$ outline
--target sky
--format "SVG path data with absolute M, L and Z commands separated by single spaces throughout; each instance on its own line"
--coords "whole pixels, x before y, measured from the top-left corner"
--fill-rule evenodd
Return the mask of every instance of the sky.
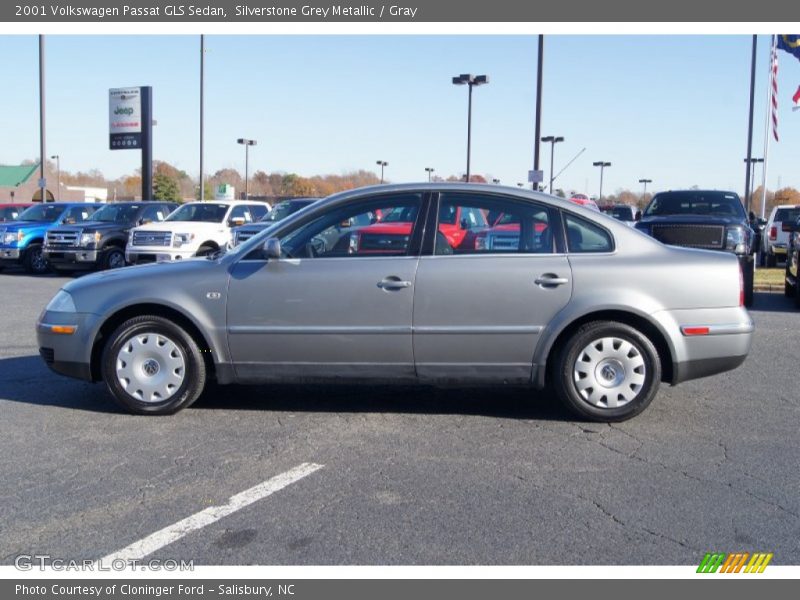
M 490 84 L 473 89 L 471 171 L 510 185 L 525 181 L 533 163 L 537 44 L 536 35 L 340 35 L 206 35 L 205 172 L 232 167 L 244 173 L 244 148 L 235 142 L 242 137 L 258 140 L 250 152 L 250 171 L 293 172 L 307 176 L 365 169 L 380 173 L 376 160 L 387 160 L 386 179 L 395 182 L 423 181 L 429 166 L 441 177 L 464 174 L 466 161 L 467 88 L 450 83 L 460 73 L 488 74 Z M 640 178 L 653 179 L 647 191 L 697 186 L 743 192 L 749 93 L 751 35 L 546 35 L 541 135 L 564 136 L 555 153 L 555 173 L 586 148 L 556 180 L 554 187 L 597 195 L 600 177 L 594 161 L 612 162 L 604 172 L 603 194 L 623 189 L 641 190 Z M 145 85 L 154 87 L 154 159 L 167 161 L 195 177 L 199 174 L 199 35 L 47 35 L 46 40 L 47 155 L 59 154 L 62 168 L 72 172 L 97 168 L 109 179 L 132 173 L 141 164 L 138 150 L 108 150 L 108 88 Z M 0 164 L 16 164 L 39 155 L 38 36 L 0 34 L 0 69 L 7 83 L 0 99 Z M 800 111 L 793 112 L 791 98 L 800 83 L 800 61 L 781 51 L 779 74 L 779 143 L 769 146 L 768 188 L 800 186 Z M 763 156 L 769 36 L 758 37 L 753 156 Z M 541 167 L 549 179 L 550 144 L 541 144 Z

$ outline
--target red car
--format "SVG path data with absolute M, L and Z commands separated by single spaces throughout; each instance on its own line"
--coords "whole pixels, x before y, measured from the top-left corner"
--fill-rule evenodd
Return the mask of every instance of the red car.
M 349 254 L 393 254 L 405 252 L 417 210 L 415 207 L 399 207 L 386 211 L 382 211 L 378 222 L 350 233 Z M 485 213 L 479 209 L 464 207 L 446 207 L 439 214 L 439 230 L 452 248 L 456 249 L 465 244 L 475 244 L 475 231 L 489 226 Z
M 600 210 L 596 202 L 584 194 L 573 194 L 568 200 L 574 203 L 595 210 L 599 211 Z
M 15 221 L 20 213 L 34 204 L 31 203 L 4 203 L 0 205 L 0 222 Z

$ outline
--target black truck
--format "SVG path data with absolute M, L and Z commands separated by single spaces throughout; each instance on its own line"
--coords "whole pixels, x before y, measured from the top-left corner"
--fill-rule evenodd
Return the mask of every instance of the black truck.
M 641 220 L 634 226 L 665 244 L 711 250 L 728 251 L 736 255 L 741 267 L 744 286 L 744 305 L 750 307 L 753 301 L 754 254 L 757 250 L 756 237 L 740 199 L 735 192 L 703 190 L 662 191 L 655 195 L 643 212 Z
M 92 216 L 90 221 L 83 222 L 78 226 L 64 226 L 51 229 L 46 233 L 43 251 L 43 255 L 52 269 L 59 271 L 68 271 L 118 268 L 125 266 L 125 249 L 128 239 L 128 232 L 131 228 L 151 222 L 160 222 L 179 205 L 174 203 L 158 201 L 140 201 L 110 203 L 97 210 Z

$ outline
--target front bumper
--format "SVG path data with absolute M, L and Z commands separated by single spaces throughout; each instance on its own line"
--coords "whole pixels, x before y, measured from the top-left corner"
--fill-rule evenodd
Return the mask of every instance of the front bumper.
M 21 256 L 21 250 L 18 248 L 0 247 L 0 262 L 18 262 Z
M 53 266 L 64 265 L 84 266 L 89 267 L 93 266 L 98 261 L 99 253 L 97 250 L 86 250 L 78 248 L 71 250 L 67 250 L 56 248 L 51 248 L 45 247 L 43 250 L 43 255 Z
M 161 247 L 137 247 L 135 248 L 126 248 L 125 257 L 127 262 L 131 264 L 139 264 L 157 262 L 168 262 L 190 258 L 196 255 L 194 250 L 184 250 Z
M 59 313 L 44 311 L 36 322 L 36 332 L 40 355 L 51 370 L 63 375 L 88 381 L 95 381 L 91 371 L 91 356 L 98 316 L 93 314 L 85 313 Z M 54 326 L 69 326 L 74 327 L 74 332 L 70 334 L 52 332 Z

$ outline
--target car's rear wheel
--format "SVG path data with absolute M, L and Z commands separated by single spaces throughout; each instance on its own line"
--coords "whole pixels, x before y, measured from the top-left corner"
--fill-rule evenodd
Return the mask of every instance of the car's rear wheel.
M 575 331 L 561 348 L 556 359 L 557 392 L 563 402 L 571 411 L 584 418 L 597 421 L 614 422 L 629 419 L 642 412 L 650 403 L 657 392 L 661 377 L 661 365 L 657 350 L 650 339 L 635 328 L 622 323 L 610 321 L 598 321 L 585 324 Z
M 103 378 L 117 403 L 127 410 L 136 414 L 157 415 L 171 414 L 192 404 L 203 391 L 206 378 L 205 364 L 197 343 L 182 327 L 164 318 L 156 316 L 141 316 L 130 319 L 119 326 L 108 339 L 102 358 L 102 368 Z
M 44 257 L 41 244 L 31 244 L 25 252 L 23 260 L 23 267 L 27 273 L 38 275 L 47 273 L 49 271 L 48 260 Z

